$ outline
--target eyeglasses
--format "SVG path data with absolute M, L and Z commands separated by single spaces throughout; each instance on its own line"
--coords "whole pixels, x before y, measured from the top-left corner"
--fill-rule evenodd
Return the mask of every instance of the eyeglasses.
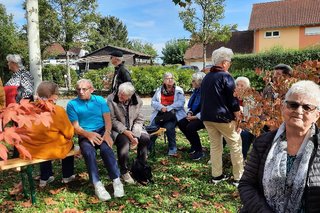
M 78 92 L 83 91 L 85 92 L 89 90 L 91 88 L 78 88 L 76 89 Z
M 165 80 L 173 80 L 175 78 L 165 78 Z
M 314 105 L 310 104 L 301 104 L 297 102 L 293 101 L 285 101 L 286 105 L 288 109 L 296 110 L 301 106 L 304 111 L 307 112 L 311 112 L 317 109 L 318 109 L 318 107 Z

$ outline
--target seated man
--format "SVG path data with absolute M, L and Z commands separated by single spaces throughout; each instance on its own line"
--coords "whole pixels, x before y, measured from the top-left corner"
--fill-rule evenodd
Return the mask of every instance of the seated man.
M 123 180 L 128 183 L 133 184 L 134 182 L 129 172 L 128 166 L 129 154 L 129 148 L 131 145 L 131 149 L 135 148 L 138 143 L 137 159 L 141 160 L 142 162 L 146 162 L 147 156 L 147 147 L 150 142 L 150 138 L 148 133 L 143 129 L 144 118 L 141 109 L 143 104 L 141 98 L 135 93 L 135 89 L 130 82 L 125 82 L 119 86 L 117 94 L 110 94 L 107 99 L 111 114 L 113 134 L 117 148 L 118 158 L 120 167 L 120 171 L 122 175 Z
M 78 94 L 77 98 L 70 101 L 67 106 L 67 114 L 75 129 L 76 134 L 78 134 L 80 149 L 85 161 L 91 182 L 94 185 L 95 193 L 100 200 L 105 201 L 111 199 L 110 195 L 106 190 L 99 178 L 98 169 L 96 158 L 96 150 L 100 148 L 100 155 L 102 159 L 110 177 L 113 181 L 114 195 L 116 197 L 120 197 L 124 196 L 123 186 L 119 177 L 119 171 L 116 159 L 112 149 L 113 141 L 111 137 L 111 127 L 112 127 L 110 115 L 110 111 L 106 102 L 101 96 L 91 95 L 94 90 L 91 80 L 86 79 L 82 79 L 77 82 L 76 89 Z

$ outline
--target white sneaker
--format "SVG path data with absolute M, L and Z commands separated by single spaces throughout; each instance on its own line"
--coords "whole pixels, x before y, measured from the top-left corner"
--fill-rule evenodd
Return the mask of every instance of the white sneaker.
M 96 196 L 100 199 L 98 200 L 105 201 L 110 200 L 111 198 L 110 194 L 107 192 L 104 186 L 101 182 L 100 180 L 99 183 L 98 181 L 95 185 L 94 183 L 95 192 Z
M 75 175 L 73 175 L 67 178 L 63 178 L 62 180 L 62 183 L 67 183 L 71 182 L 75 180 Z
M 114 196 L 115 197 L 119 198 L 124 196 L 124 192 L 123 185 L 118 177 L 117 179 L 115 179 L 113 180 Z
M 135 182 L 133 178 L 131 176 L 129 172 L 126 173 L 121 176 L 125 183 L 132 184 L 136 183 Z
M 55 180 L 54 176 L 51 176 L 47 179 L 49 180 L 42 180 L 40 179 L 39 187 L 43 188 L 44 187 L 49 183 L 53 182 Z

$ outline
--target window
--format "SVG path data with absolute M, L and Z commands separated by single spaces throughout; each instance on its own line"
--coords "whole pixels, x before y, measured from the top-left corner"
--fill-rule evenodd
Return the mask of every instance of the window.
M 280 37 L 280 32 L 278 31 L 269 31 L 265 32 L 265 38 Z
M 305 30 L 305 35 L 319 35 L 320 33 L 320 27 L 306 27 Z

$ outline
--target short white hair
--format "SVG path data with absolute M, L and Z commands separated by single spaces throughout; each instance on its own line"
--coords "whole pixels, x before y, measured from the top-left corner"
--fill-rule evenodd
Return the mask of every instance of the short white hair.
M 213 51 L 212 54 L 212 61 L 214 65 L 216 65 L 220 64 L 224 61 L 231 61 L 232 57 L 234 56 L 233 51 L 229 48 L 224 47 L 220 47 L 220 48 Z
M 131 97 L 135 92 L 135 89 L 131 82 L 125 82 L 121 84 L 120 83 L 118 90 L 118 94 L 120 93 L 124 93 L 126 95 Z
M 18 54 L 9 54 L 6 56 L 6 60 L 9 62 L 12 62 L 17 64 L 19 68 L 23 69 L 24 68 L 21 56 Z
M 202 81 L 206 74 L 202 72 L 197 72 L 193 74 L 192 75 L 192 80 L 195 80 L 198 85 L 201 85 Z
M 235 83 L 236 83 L 240 81 L 244 82 L 247 87 L 249 88 L 250 86 L 250 81 L 247 77 L 241 76 L 239 77 L 237 77 L 236 81 L 235 79 Z
M 172 77 L 173 79 L 173 74 L 171 72 L 167 72 L 163 74 L 163 80 L 164 80 L 169 77 Z
M 85 78 L 78 80 L 76 84 L 76 86 L 78 86 L 82 83 L 88 83 L 93 89 L 93 84 L 91 80 L 89 79 L 83 79 Z
M 320 89 L 319 85 L 314 82 L 310 80 L 302 80 L 293 84 L 286 94 L 285 96 L 285 100 L 286 100 L 294 94 L 302 95 L 309 98 L 314 99 L 319 110 L 320 104 Z

